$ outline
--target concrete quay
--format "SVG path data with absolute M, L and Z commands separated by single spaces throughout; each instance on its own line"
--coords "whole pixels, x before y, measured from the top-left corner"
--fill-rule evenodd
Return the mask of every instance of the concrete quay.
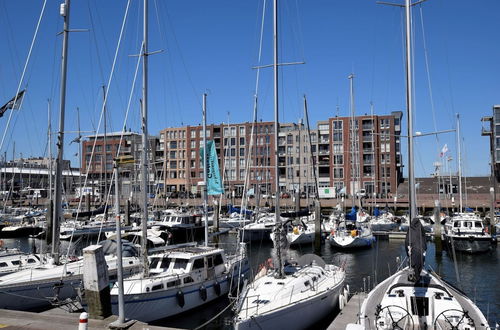
M 44 312 L 38 313 L 19 311 L 0 309 L 0 329 L 32 329 L 47 330 L 45 329 L 57 330 L 78 329 L 79 325 L 79 319 L 80 313 L 70 313 L 58 308 L 54 308 Z M 88 319 L 88 329 L 110 329 L 109 324 L 115 321 L 118 317 L 113 315 L 103 320 Z M 137 321 L 126 329 L 137 330 L 173 330 L 174 328 L 156 326 L 152 326 L 142 322 Z

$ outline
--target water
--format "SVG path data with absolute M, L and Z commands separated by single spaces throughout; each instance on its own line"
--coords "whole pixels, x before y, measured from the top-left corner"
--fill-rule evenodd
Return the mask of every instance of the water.
M 500 319 L 500 288 L 497 283 L 500 258 L 500 250 L 496 248 L 487 253 L 471 255 L 467 254 L 457 254 L 457 263 L 460 279 L 459 284 L 455 274 L 455 268 L 451 253 L 444 251 L 438 258 L 435 254 L 435 245 L 429 241 L 426 259 L 426 267 L 430 267 L 446 280 L 464 291 L 478 306 L 488 319 L 491 326 Z M 334 250 L 328 244 L 322 245 L 320 253 L 326 262 L 345 266 L 346 272 L 346 282 L 350 287 L 351 292 L 360 292 L 373 286 L 395 272 L 398 264 L 397 259 L 403 260 L 406 256 L 402 240 L 378 240 L 371 249 L 361 250 L 347 253 Z M 154 322 L 155 325 L 193 329 L 209 321 L 229 305 L 229 299 L 223 298 L 175 317 Z M 272 242 L 253 242 L 248 247 L 248 254 L 254 271 L 271 256 Z M 3 239 L 5 247 L 17 247 L 25 251 L 31 251 L 34 245 L 40 248 L 41 241 L 32 239 Z M 208 324 L 204 329 L 231 329 L 231 307 Z M 313 253 L 313 246 L 303 246 L 288 251 L 289 257 L 297 258 L 306 253 Z M 235 250 L 235 235 L 225 235 L 220 237 L 220 245 L 230 250 Z M 326 328 L 337 314 L 337 310 L 326 319 L 313 327 L 316 329 Z M 72 244 L 70 250 L 81 253 L 81 248 L 96 241 L 82 241 L 76 244 Z M 62 241 L 61 251 L 65 253 L 70 243 Z

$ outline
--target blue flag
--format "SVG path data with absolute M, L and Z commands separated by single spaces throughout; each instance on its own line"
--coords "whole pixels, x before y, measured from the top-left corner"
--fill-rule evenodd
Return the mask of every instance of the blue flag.
M 223 187 L 219 169 L 218 160 L 215 147 L 215 143 L 212 141 L 207 141 L 207 182 L 207 195 L 216 195 L 225 193 Z M 201 159 L 204 164 L 204 147 L 200 148 Z

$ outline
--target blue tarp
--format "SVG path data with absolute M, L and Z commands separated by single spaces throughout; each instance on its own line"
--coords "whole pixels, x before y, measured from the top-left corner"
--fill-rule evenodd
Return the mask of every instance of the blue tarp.
M 252 211 L 248 210 L 243 210 L 243 212 L 241 212 L 241 209 L 236 207 L 233 207 L 230 203 L 228 206 L 228 210 L 230 214 L 233 213 L 243 213 L 243 214 L 251 216 L 253 213 Z
M 356 211 L 355 207 L 352 207 L 350 212 L 345 216 L 346 220 L 352 220 L 356 221 L 356 215 L 357 211 Z
M 474 209 L 467 207 L 465 209 L 466 212 L 474 212 Z
M 376 218 L 377 217 L 380 215 L 380 210 L 376 207 L 373 212 L 373 214 Z

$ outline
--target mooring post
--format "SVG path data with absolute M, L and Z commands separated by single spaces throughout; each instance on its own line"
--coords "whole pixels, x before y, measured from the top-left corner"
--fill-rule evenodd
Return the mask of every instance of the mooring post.
M 104 319 L 111 315 L 111 303 L 109 281 L 107 266 L 104 255 L 103 249 L 101 245 L 92 245 L 83 249 L 84 262 L 83 275 L 83 280 L 85 291 L 85 297 L 88 307 L 89 317 L 92 319 Z

